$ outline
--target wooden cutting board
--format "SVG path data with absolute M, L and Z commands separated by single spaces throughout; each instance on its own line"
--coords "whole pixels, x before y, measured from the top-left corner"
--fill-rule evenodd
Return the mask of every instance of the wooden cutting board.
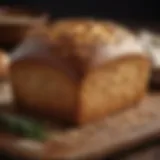
M 80 128 L 74 128 L 66 130 L 55 130 L 51 131 L 48 140 L 44 142 L 41 142 L 15 137 L 12 135 L 0 133 L 0 150 L 5 151 L 5 152 L 14 156 L 23 157 L 32 159 L 55 160 L 66 160 L 87 159 L 87 160 L 95 158 L 99 159 L 102 157 L 120 150 L 132 147 L 138 145 L 143 142 L 156 137 L 160 132 L 160 94 L 156 93 L 150 93 L 145 97 L 139 105 L 132 107 L 122 111 L 110 116 L 105 119 L 94 124 L 87 125 Z M 8 84 L 4 83 L 0 85 L 0 96 L 1 108 L 4 109 L 8 107 L 12 107 L 12 97 Z

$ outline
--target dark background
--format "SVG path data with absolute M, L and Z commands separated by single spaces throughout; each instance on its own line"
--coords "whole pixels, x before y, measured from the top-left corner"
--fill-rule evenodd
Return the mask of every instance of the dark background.
M 22 5 L 27 6 L 31 8 L 36 8 L 36 9 L 45 11 L 51 13 L 53 17 L 57 17 L 76 16 L 86 16 L 90 17 L 107 18 L 122 20 L 126 20 L 147 21 L 159 21 L 160 19 L 160 11 L 159 7 L 160 7 L 158 0 L 157 1 L 153 0 L 138 0 L 87 0 L 83 1 L 77 0 L 71 0 L 73 1 L 65 0 L 7 0 L 1 0 L 0 4 L 18 5 Z

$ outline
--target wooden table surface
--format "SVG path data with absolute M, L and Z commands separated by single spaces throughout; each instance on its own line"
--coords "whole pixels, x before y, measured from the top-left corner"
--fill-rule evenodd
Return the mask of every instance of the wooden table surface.
M 114 158 L 109 158 L 109 160 L 160 160 L 160 140 L 154 140 L 154 141 L 147 144 L 147 143 L 142 146 L 139 147 L 133 150 L 131 150 L 127 152 L 121 153 L 116 156 L 116 154 Z
M 158 145 L 147 148 L 141 150 L 127 156 L 123 158 L 120 158 L 120 160 L 159 160 L 160 158 L 160 144 Z
M 145 149 L 136 153 L 130 155 L 126 157 L 121 159 L 122 160 L 159 160 L 160 158 L 160 145 L 152 147 L 151 148 Z
M 114 154 L 112 158 L 107 158 L 104 160 L 160 160 L 160 140 L 156 140 L 152 142 L 151 142 L 133 150 L 125 152 L 115 155 Z M 25 160 L 27 159 L 22 159 L 12 158 L 6 155 L 2 154 L 0 154 L 0 160 Z

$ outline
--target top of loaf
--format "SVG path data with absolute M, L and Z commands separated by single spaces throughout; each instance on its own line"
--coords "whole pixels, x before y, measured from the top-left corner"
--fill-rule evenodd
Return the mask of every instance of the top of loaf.
M 108 57 L 108 59 L 115 56 L 128 53 L 128 52 L 132 53 L 136 52 L 138 53 L 142 53 L 143 51 L 142 46 L 137 42 L 136 37 L 130 30 L 123 26 L 119 24 L 109 21 L 103 21 L 91 19 L 80 18 L 78 19 L 65 19 L 57 21 L 53 23 L 50 29 L 50 36 L 54 45 L 58 50 L 59 54 L 70 55 L 74 55 L 80 58 L 82 61 L 90 59 L 95 59 L 94 62 L 92 63 L 96 63 L 95 61 L 98 61 L 98 59 L 102 59 L 100 61 L 104 58 L 105 61 Z M 89 62 L 91 61 L 86 61 Z
M 133 34 L 125 27 L 121 25 L 114 22 L 108 21 L 103 21 L 92 19 L 82 18 L 78 18 L 72 19 L 74 18 L 70 18 L 68 19 L 64 19 L 55 21 L 54 23 L 49 26 L 41 25 L 35 26 L 35 28 L 29 32 L 29 35 L 35 35 L 44 34 L 48 33 L 48 35 L 52 40 L 54 42 L 63 43 L 65 38 L 70 39 L 74 44 L 78 45 L 82 45 L 82 44 L 86 45 L 90 45 L 105 44 L 118 42 L 126 37 L 133 36 Z
M 110 21 L 103 21 L 91 19 L 86 19 L 80 18 L 82 19 L 68 19 L 60 20 L 54 23 L 53 24 L 50 31 L 51 36 L 54 42 L 55 41 L 60 41 L 65 38 L 67 38 L 69 39 L 77 45 L 88 44 L 88 45 L 95 44 L 93 45 L 97 44 L 104 43 L 102 44 L 114 42 L 117 40 L 118 40 L 118 34 L 119 34 L 119 38 L 123 38 L 121 37 L 120 36 L 128 36 L 132 34 L 126 29 L 126 28 L 119 25 Z
M 69 63 L 71 65 L 72 63 L 74 67 L 82 73 L 88 68 L 100 65 L 107 61 L 111 59 L 122 55 L 122 56 L 130 54 L 134 55 L 137 53 L 144 54 L 140 44 L 138 44 L 135 35 L 131 32 L 127 28 L 113 22 L 109 21 L 102 21 L 98 20 L 81 18 L 77 19 L 68 19 L 64 19 L 56 21 L 52 24 L 48 26 L 42 25 L 38 26 L 28 34 L 34 37 L 38 36 L 45 35 L 44 39 L 51 43 L 52 47 L 52 54 L 57 55 Z M 37 40 L 41 40 L 38 37 Z

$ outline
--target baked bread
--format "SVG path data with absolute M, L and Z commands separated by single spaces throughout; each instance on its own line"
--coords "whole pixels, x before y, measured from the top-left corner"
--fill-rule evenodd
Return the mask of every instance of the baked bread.
M 41 36 L 33 36 L 29 38 L 16 50 L 15 49 L 14 58 L 11 67 L 11 78 L 16 100 L 20 103 L 23 110 L 33 113 L 40 113 L 48 117 L 53 117 L 74 124 L 84 124 L 101 119 L 119 110 L 132 105 L 140 101 L 145 94 L 147 89 L 148 81 L 150 74 L 150 61 L 148 57 L 136 40 L 133 34 L 123 27 L 113 23 L 86 19 L 67 19 L 57 21 L 48 29 L 49 33 L 45 36 L 44 31 Z

